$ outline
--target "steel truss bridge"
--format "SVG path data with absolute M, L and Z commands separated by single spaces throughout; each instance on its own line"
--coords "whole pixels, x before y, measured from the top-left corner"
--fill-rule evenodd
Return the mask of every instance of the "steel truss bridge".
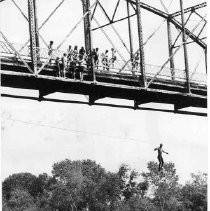
M 201 37 L 202 32 L 206 26 L 207 21 L 203 15 L 199 14 L 200 9 L 206 7 L 206 2 L 187 8 L 183 8 L 183 2 L 180 0 L 180 8 L 176 13 L 169 14 L 162 0 L 160 0 L 163 6 L 164 11 L 158 9 L 144 3 L 139 0 L 116 0 L 116 5 L 112 17 L 109 16 L 102 3 L 102 0 L 97 0 L 90 4 L 90 0 L 82 0 L 83 15 L 70 32 L 64 39 L 63 42 L 55 48 L 50 56 L 48 53 L 48 48 L 40 48 L 40 39 L 47 45 L 47 43 L 40 34 L 40 30 L 62 4 L 64 0 L 56 7 L 45 21 L 39 27 L 37 23 L 37 4 L 36 0 L 28 0 L 28 15 L 25 15 L 16 2 L 12 0 L 17 8 L 28 22 L 30 39 L 24 44 L 13 44 L 1 30 L 1 37 L 0 47 L 1 69 L 1 85 L 7 87 L 39 90 L 39 99 L 42 100 L 44 96 L 56 92 L 80 94 L 89 96 L 89 105 L 93 105 L 96 100 L 107 97 L 132 100 L 136 109 L 139 105 L 152 102 L 156 103 L 173 104 L 175 111 L 188 107 L 194 107 L 207 108 L 207 60 L 205 73 L 197 73 L 196 68 L 192 71 L 189 66 L 187 46 L 191 43 L 195 43 L 202 49 L 206 59 L 207 57 L 207 46 L 205 42 L 206 37 Z M 84 32 L 85 49 L 88 55 L 88 61 L 84 71 L 84 76 L 83 81 L 72 79 L 71 77 L 63 78 L 54 77 L 55 68 L 54 59 L 58 56 L 62 56 L 64 52 L 60 50 L 61 46 L 83 20 Z M 167 23 L 168 51 L 168 57 L 162 66 L 158 66 L 145 63 L 145 58 L 144 45 L 147 43 L 143 39 L 144 28 L 142 26 L 142 10 L 148 11 L 164 19 Z M 108 72 L 100 63 L 99 67 L 95 67 L 92 58 L 92 32 L 96 30 L 101 30 L 110 43 L 117 51 L 118 56 L 120 59 L 116 61 L 114 66 L 110 67 Z M 125 60 L 120 51 L 116 49 L 116 46 L 105 30 L 106 26 L 111 26 L 114 31 L 129 53 L 130 60 Z M 122 38 L 115 28 L 114 23 L 127 20 L 126 26 L 129 34 L 129 49 L 124 43 Z M 134 52 L 131 17 L 136 17 L 138 33 L 138 50 Z M 184 50 L 184 57 L 185 69 L 176 69 L 174 62 L 175 55 L 180 49 Z M 115 14 L 122 1 L 126 2 L 127 6 L 127 13 L 124 18 L 116 19 Z M 95 12 L 99 7 L 107 20 L 107 24 L 101 25 L 95 17 Z M 192 14 L 196 14 L 200 19 L 195 25 L 193 29 L 187 28 L 187 23 L 190 19 Z M 133 67 L 134 58 L 138 51 L 140 55 L 139 64 L 137 69 Z M 175 40 L 172 39 L 171 27 L 174 25 L 179 33 Z M 93 20 L 98 26 L 93 29 L 92 24 Z M 201 25 L 199 33 L 195 34 L 195 30 Z M 182 42 L 177 44 L 178 37 L 182 37 Z M 153 37 L 158 29 L 150 35 L 149 39 Z M 130 14 L 131 6 L 136 13 Z M 175 18 L 180 17 L 181 22 Z M 1 5 L 5 2 L 2 0 Z

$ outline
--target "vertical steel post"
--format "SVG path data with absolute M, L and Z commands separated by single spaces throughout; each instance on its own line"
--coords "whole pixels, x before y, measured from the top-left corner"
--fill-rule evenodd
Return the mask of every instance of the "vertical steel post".
M 207 75 L 207 47 L 204 51 L 205 55 L 205 61 L 206 73 Z
M 90 4 L 90 0 L 82 0 L 83 8 L 83 14 L 88 13 L 84 18 L 84 28 L 85 46 L 86 52 L 88 56 L 88 65 L 92 72 L 93 76 L 93 80 L 94 82 L 96 81 L 95 72 L 93 65 L 92 50 L 92 44 L 91 27 L 91 17 Z
M 33 70 L 36 75 L 37 73 L 37 58 L 36 43 L 35 22 L 34 5 L 34 1 L 32 0 L 28 0 L 28 9 L 29 25 L 30 42 L 30 50 L 32 65 Z
M 172 56 L 173 52 L 172 41 L 171 26 L 169 19 L 167 19 L 167 27 L 168 37 L 168 41 L 169 57 L 170 57 L 172 58 L 170 60 L 171 76 L 173 81 L 174 79 L 175 74 L 174 69 L 174 57 L 172 57 L 171 56 Z
M 37 11 L 37 3 L 36 5 L 37 0 L 34 0 L 34 10 L 35 24 L 35 31 L 36 41 L 37 55 L 37 59 L 39 62 L 40 58 L 40 48 L 39 50 L 40 46 L 39 43 L 38 28 L 38 24 Z
M 130 58 L 132 65 L 132 70 L 133 68 L 133 40 L 131 28 L 130 14 L 129 3 L 127 0 L 127 8 L 128 22 L 129 37 L 130 49 Z
M 144 53 L 143 40 L 142 23 L 141 19 L 141 15 L 140 0 L 136 0 L 136 7 L 137 19 L 138 35 L 139 41 L 140 57 L 140 61 L 141 77 L 143 79 L 141 79 L 143 87 L 145 87 L 146 78 L 145 73 L 145 60 Z
M 188 56 L 187 50 L 186 41 L 185 23 L 184 14 L 183 6 L 183 2 L 184 1 L 180 0 L 181 15 L 182 27 L 182 37 L 184 52 L 185 69 L 186 73 L 186 78 L 187 88 L 187 92 L 190 92 L 190 87 L 189 72 Z

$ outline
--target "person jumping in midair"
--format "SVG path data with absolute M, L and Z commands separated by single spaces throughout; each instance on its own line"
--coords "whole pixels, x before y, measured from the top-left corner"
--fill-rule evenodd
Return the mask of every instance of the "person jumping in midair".
M 159 147 L 154 149 L 154 151 L 158 150 L 158 155 L 159 167 L 159 171 L 162 169 L 164 162 L 162 155 L 162 152 L 167 154 L 169 154 L 162 149 L 163 144 L 159 144 L 161 145 Z

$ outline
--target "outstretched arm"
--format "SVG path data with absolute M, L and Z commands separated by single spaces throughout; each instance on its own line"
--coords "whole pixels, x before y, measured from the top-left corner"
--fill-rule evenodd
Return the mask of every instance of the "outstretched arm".
M 169 154 L 169 153 L 164 151 L 163 149 L 162 152 L 166 153 L 164 154 Z
M 154 151 L 155 151 L 159 148 L 155 148 Z

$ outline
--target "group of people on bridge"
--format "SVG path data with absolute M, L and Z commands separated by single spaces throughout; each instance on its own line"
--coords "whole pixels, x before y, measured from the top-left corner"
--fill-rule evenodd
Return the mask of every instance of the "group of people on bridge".
M 50 43 L 48 47 L 48 55 L 49 55 L 51 59 L 49 60 L 50 64 L 52 62 L 52 58 L 54 58 L 55 62 L 55 69 L 56 77 L 60 77 L 67 78 L 67 76 L 69 76 L 74 79 L 76 79 L 76 75 L 80 74 L 79 75 L 80 80 L 83 80 L 83 75 L 84 69 L 88 67 L 91 63 L 93 64 L 95 69 L 105 70 L 109 71 L 111 69 L 116 69 L 115 64 L 117 60 L 116 51 L 113 47 L 109 53 L 109 50 L 105 50 L 105 52 L 100 53 L 98 48 L 94 48 L 91 53 L 87 53 L 83 46 L 79 50 L 77 45 L 75 45 L 73 49 L 71 45 L 69 45 L 67 51 L 61 56 L 55 56 L 56 54 L 54 52 L 53 45 L 53 41 L 50 41 Z M 133 69 L 138 70 L 139 62 L 139 53 L 135 53 L 132 64 L 133 65 Z
M 110 68 L 114 68 L 115 62 L 117 59 L 116 54 L 116 50 L 113 48 L 111 48 L 111 56 L 110 58 L 109 51 L 110 50 L 105 50 L 105 52 L 100 54 L 99 52 L 99 48 L 94 48 L 91 53 L 86 53 L 86 52 L 83 46 L 79 50 L 77 45 L 75 45 L 73 49 L 71 45 L 70 45 L 65 53 L 63 53 L 62 57 L 54 57 L 55 59 L 55 67 L 56 77 L 62 77 L 66 78 L 67 76 L 71 75 L 71 77 L 75 79 L 77 74 L 79 73 L 80 80 L 83 80 L 83 75 L 84 69 L 90 65 L 90 61 L 93 64 L 95 69 L 101 69 L 109 71 Z M 52 58 L 53 58 L 53 41 L 50 41 L 50 43 L 48 47 L 48 55 Z M 49 60 L 50 64 L 52 60 L 52 59 Z

